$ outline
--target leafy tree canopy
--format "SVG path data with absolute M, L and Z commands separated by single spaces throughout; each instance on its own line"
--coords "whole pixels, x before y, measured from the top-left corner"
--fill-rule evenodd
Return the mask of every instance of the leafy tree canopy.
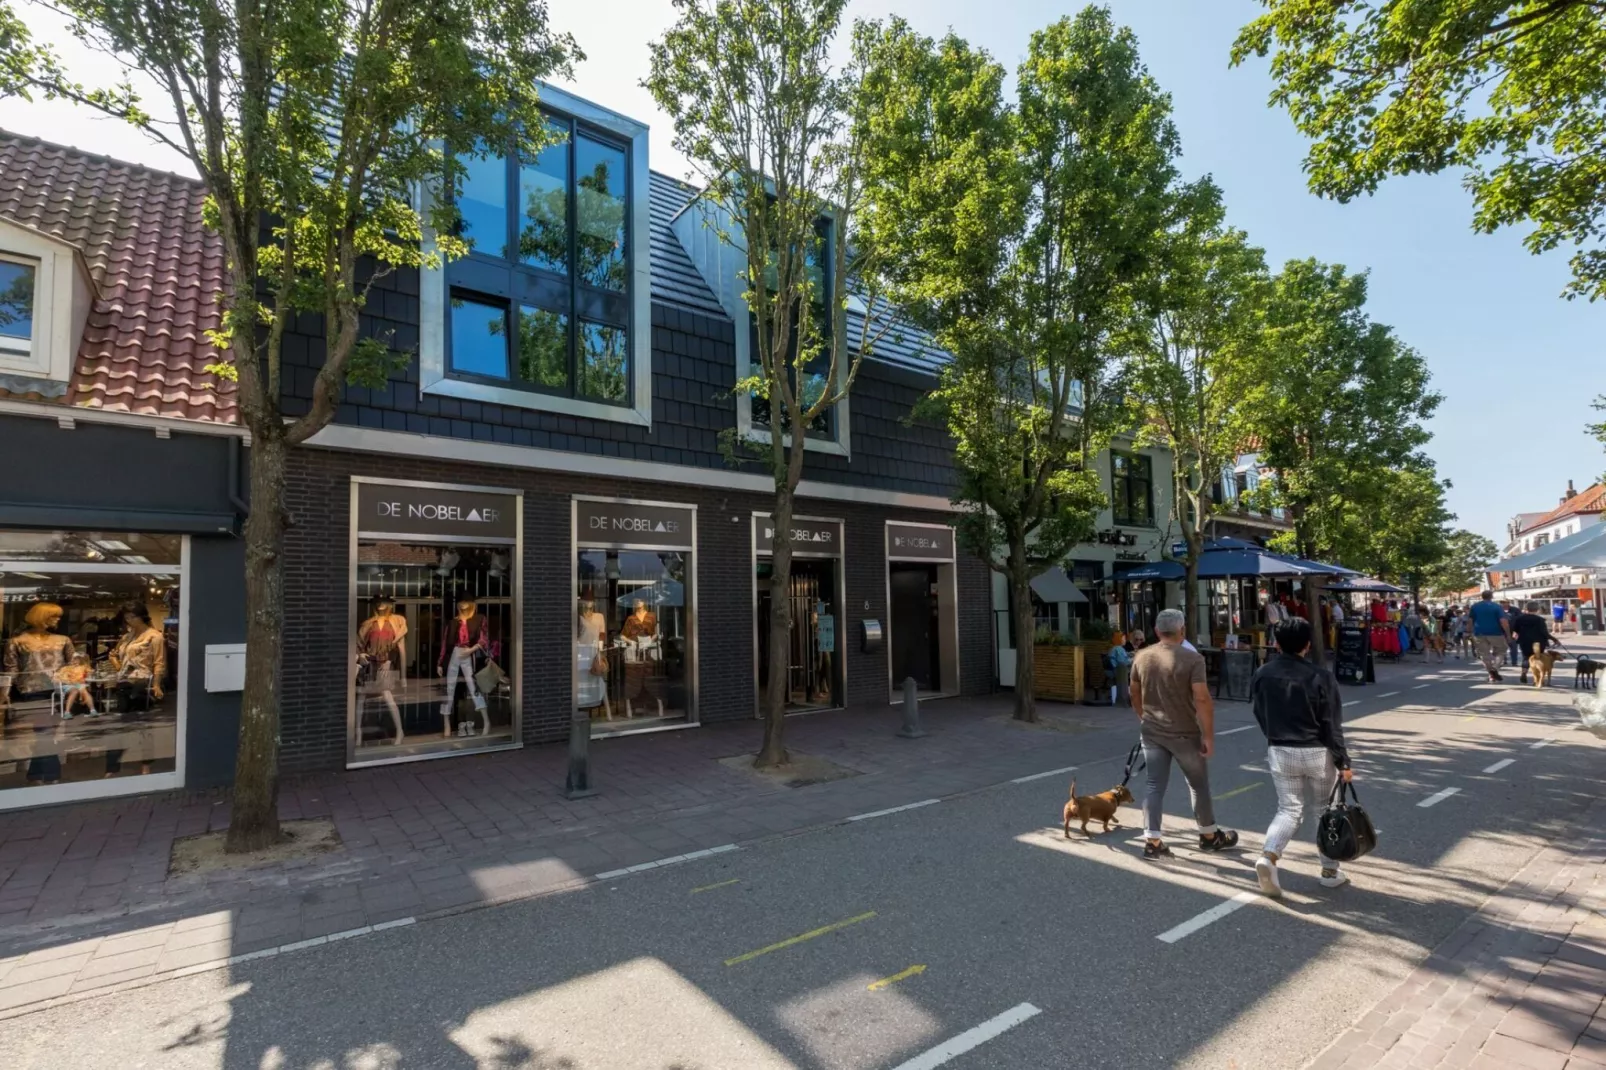
M 1489 566 L 1497 557 L 1498 549 L 1492 540 L 1465 529 L 1455 529 L 1448 534 L 1446 551 L 1435 567 L 1430 570 L 1424 585 L 1429 590 L 1442 594 L 1456 594 L 1483 583 Z

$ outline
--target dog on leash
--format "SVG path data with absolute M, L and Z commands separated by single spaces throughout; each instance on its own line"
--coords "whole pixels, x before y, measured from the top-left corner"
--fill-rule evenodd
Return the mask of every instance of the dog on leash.
M 1541 651 L 1537 650 L 1529 656 L 1529 668 L 1533 674 L 1535 687 L 1548 687 L 1552 675 L 1555 662 L 1564 655 L 1551 651 Z
M 1586 656 L 1578 656 L 1574 679 L 1574 689 L 1584 688 L 1593 689 L 1597 686 L 1596 674 L 1602 664 Z
M 1116 815 L 1120 804 L 1133 802 L 1133 796 L 1124 783 L 1098 795 L 1076 796 L 1076 783 L 1074 778 L 1070 786 L 1070 797 L 1063 808 L 1064 837 L 1069 838 L 1072 819 L 1080 819 L 1082 833 L 1090 838 L 1092 834 L 1088 828 L 1089 821 L 1102 821 L 1105 833 L 1111 831 L 1112 825 L 1119 825 Z

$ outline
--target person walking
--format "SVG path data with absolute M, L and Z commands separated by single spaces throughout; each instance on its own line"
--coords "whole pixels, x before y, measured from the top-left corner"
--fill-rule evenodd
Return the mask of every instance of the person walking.
M 1451 639 L 1451 646 L 1456 660 L 1462 660 L 1463 654 L 1468 653 L 1467 616 L 1459 607 L 1451 607 L 1447 613 L 1447 626 L 1449 630 Z
M 1521 660 L 1520 669 L 1520 681 L 1527 684 L 1529 668 L 1528 658 L 1532 654 L 1548 650 L 1556 641 L 1541 610 L 1541 605 L 1537 601 L 1525 604 L 1525 612 L 1520 613 L 1512 623 L 1512 630 L 1519 648 Z
M 1124 637 L 1117 636 L 1116 641 L 1106 656 L 1107 666 L 1111 673 L 1112 682 L 1110 687 L 1111 705 L 1115 706 L 1118 702 L 1129 702 L 1129 686 L 1132 655 L 1124 644 Z
M 1472 639 L 1475 650 L 1487 671 L 1491 682 L 1502 682 L 1499 668 L 1506 653 L 1510 635 L 1510 622 L 1507 615 L 1493 599 L 1493 591 L 1487 590 L 1482 593 L 1480 601 L 1469 607 L 1467 614 L 1471 623 Z
M 1206 664 L 1202 655 L 1184 644 L 1185 617 L 1181 611 L 1167 608 L 1158 614 L 1154 627 L 1160 641 L 1142 649 L 1135 656 L 1130 673 L 1131 702 L 1140 722 L 1142 748 L 1146 764 L 1147 795 L 1144 801 L 1145 831 L 1144 857 L 1152 859 L 1171 855 L 1161 832 L 1164 801 L 1173 761 L 1180 767 L 1189 787 L 1202 851 L 1220 851 L 1236 846 L 1239 834 L 1216 826 L 1209 784 L 1207 760 L 1214 751 L 1214 706 L 1206 682 Z
M 1308 623 L 1293 620 L 1278 627 L 1278 652 L 1251 678 L 1250 695 L 1255 718 L 1268 741 L 1268 765 L 1277 794 L 1277 812 L 1265 836 L 1262 855 L 1254 865 L 1261 891 L 1271 898 L 1283 895 L 1278 866 L 1288 844 L 1302 824 L 1308 796 L 1317 807 L 1330 797 L 1339 778 L 1349 783 L 1353 776 L 1342 730 L 1342 703 L 1336 678 L 1330 671 L 1307 660 L 1312 636 Z M 1321 867 L 1319 882 L 1324 887 L 1337 888 L 1350 880 L 1337 861 L 1318 853 Z
M 1559 600 L 1552 603 L 1552 612 L 1555 628 L 1555 634 L 1559 636 L 1565 629 L 1565 625 L 1567 613 L 1567 607 L 1565 602 Z
M 1508 626 L 1506 665 L 1515 667 L 1519 666 L 1523 660 L 1519 644 L 1513 631 Z M 1506 615 L 1508 625 L 1513 625 L 1520 612 L 1519 604 L 1514 601 L 1505 601 L 1501 607 Z
M 1443 632 L 1443 622 L 1439 614 L 1429 609 L 1422 617 L 1422 629 L 1425 653 L 1425 658 L 1429 655 L 1434 656 L 1438 662 L 1442 663 L 1445 658 L 1445 650 Z

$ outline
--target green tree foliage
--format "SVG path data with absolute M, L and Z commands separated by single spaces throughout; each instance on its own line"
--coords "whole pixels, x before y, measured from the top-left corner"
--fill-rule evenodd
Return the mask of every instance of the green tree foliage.
M 1406 587 L 1417 597 L 1449 553 L 1450 522 L 1455 518 L 1445 505 L 1444 493 L 1449 483 L 1439 480 L 1430 466 L 1411 464 L 1400 467 L 1386 467 L 1360 472 L 1347 488 L 1345 509 L 1335 522 L 1336 537 L 1343 544 L 1336 548 L 1342 560 L 1363 572 Z
M 1018 73 L 1015 105 L 1004 102 L 1002 68 L 952 35 L 939 42 L 919 36 L 901 21 L 859 27 L 868 104 L 861 112 L 872 166 L 866 173 L 867 236 L 883 251 L 890 291 L 954 355 L 931 399 L 955 441 L 963 542 L 1006 576 L 1012 593 L 1017 654 L 1015 716 L 1034 720 L 1031 579 L 1088 536 L 1105 498 L 1092 461 L 1126 413 L 1113 338 L 1130 320 L 1134 289 L 1160 250 L 1179 145 L 1167 97 L 1144 70 L 1132 32 L 1115 27 L 1107 10 L 1091 7 L 1033 34 Z
M 644 84 L 675 124 L 674 143 L 700 173 L 719 239 L 742 253 L 741 281 L 753 328 L 752 368 L 736 388 L 753 396 L 754 412 L 767 412 L 772 435 L 761 450 L 773 477 L 775 530 L 789 532 L 805 458 L 805 429 L 818 425 L 848 395 L 861 363 L 885 330 L 889 309 L 874 289 L 873 247 L 857 240 L 864 161 L 861 70 L 833 68 L 829 56 L 846 0 L 675 0 L 677 22 L 651 50 L 651 72 Z M 788 675 L 779 663 L 770 670 L 765 700 L 765 734 L 755 765 L 772 766 L 787 762 L 783 741 Z M 789 649 L 791 545 L 780 537 L 772 550 L 770 651 Z M 849 347 L 848 294 L 855 293 L 865 321 L 857 350 Z
M 1588 425 L 1585 430 L 1606 448 L 1606 419 L 1599 423 Z M 1592 408 L 1598 412 L 1606 412 L 1606 395 L 1599 395 L 1592 404 Z M 1601 475 L 1601 481 L 1606 481 L 1606 475 Z
M 1455 594 L 1485 583 L 1488 566 L 1496 560 L 1498 549 L 1492 540 L 1465 529 L 1455 529 L 1448 534 L 1446 552 L 1428 574 L 1423 585 L 1428 590 L 1438 594 Z
M 1258 347 L 1264 343 L 1264 306 L 1271 285 L 1262 250 L 1249 244 L 1245 232 L 1227 227 L 1219 188 L 1206 180 L 1178 189 L 1162 253 L 1135 309 L 1137 317 L 1129 338 L 1131 397 L 1137 408 L 1138 443 L 1166 448 L 1173 456 L 1173 488 L 1187 571 L 1184 596 L 1189 635 L 1201 627 L 1197 602 L 1199 557 L 1214 507 L 1213 488 L 1220 472 L 1246 450 L 1250 439 L 1238 416 L 1238 402 L 1250 379 L 1260 373 Z
M 381 384 L 398 358 L 381 339 L 365 336 L 358 322 L 374 280 L 399 268 L 430 265 L 465 252 L 449 197 L 433 196 L 427 214 L 414 208 L 414 189 L 439 190 L 463 171 L 458 157 L 514 145 L 529 153 L 540 151 L 545 131 L 520 125 L 518 116 L 533 114 L 539 79 L 567 70 L 578 53 L 571 39 L 550 32 L 544 0 L 426 0 L 376 4 L 331 0 L 61 0 L 48 6 L 68 19 L 73 33 L 108 58 L 108 67 L 154 82 L 162 96 L 148 107 L 129 80 L 83 83 L 47 48 L 38 46 L 0 0 L 0 91 L 65 99 L 128 122 L 185 157 L 207 189 L 207 221 L 222 237 L 227 267 L 223 327 L 214 340 L 227 356 L 216 370 L 237 379 L 241 417 L 251 433 L 251 515 L 245 525 L 247 660 L 229 850 L 250 850 L 277 842 L 278 692 L 284 619 L 282 548 L 290 517 L 285 504 L 286 454 L 331 422 L 344 383 Z M 298 314 L 322 316 L 327 338 L 309 412 L 289 420 L 281 410 L 283 328 Z
M 1575 246 L 1568 297 L 1606 295 L 1606 251 L 1599 248 L 1606 216 L 1606 6 L 1594 0 L 1262 0 L 1268 11 L 1242 30 L 1233 50 L 1234 64 L 1251 54 L 1271 55 L 1272 104 L 1287 109 L 1302 132 L 1314 140 L 1306 164 L 1312 190 L 1342 200 L 1374 191 L 1386 176 L 1462 169 L 1476 207 L 1474 226 L 1482 232 L 1527 221 L 1534 226 L 1525 243 L 1535 254 L 1563 246 Z

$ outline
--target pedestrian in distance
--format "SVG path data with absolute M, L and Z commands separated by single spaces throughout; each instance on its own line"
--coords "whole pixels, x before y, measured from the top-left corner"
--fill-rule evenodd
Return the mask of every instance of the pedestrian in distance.
M 1114 644 L 1106 656 L 1106 666 L 1111 674 L 1110 703 L 1113 707 L 1119 702 L 1129 701 L 1129 691 L 1130 669 L 1132 662 L 1132 655 L 1124 642 L 1124 638 L 1118 635 Z
M 1442 663 L 1445 658 L 1445 649 L 1442 616 L 1431 610 L 1422 613 L 1421 624 L 1425 654 L 1425 658 L 1432 657 Z
M 1506 663 L 1510 666 L 1519 666 L 1523 655 L 1518 641 L 1513 629 L 1508 629 Z M 1515 621 L 1521 611 L 1519 605 L 1514 601 L 1506 601 L 1502 605 L 1508 624 L 1514 628 Z
M 1565 602 L 1559 600 L 1552 603 L 1552 613 L 1554 624 L 1554 631 L 1556 635 L 1560 635 L 1565 629 L 1565 625 L 1567 614 L 1567 607 Z
M 1530 654 L 1546 652 L 1556 641 L 1544 616 L 1540 614 L 1541 606 L 1537 601 L 1526 603 L 1524 612 L 1518 614 L 1512 624 L 1512 631 L 1521 652 L 1520 682 L 1528 683 L 1529 659 Z
M 1499 668 L 1510 644 L 1510 622 L 1508 616 L 1493 599 L 1493 592 L 1487 590 L 1482 593 L 1480 601 L 1472 605 L 1467 612 L 1471 625 L 1472 641 L 1477 654 L 1487 671 L 1491 682 L 1502 682 Z
M 1450 640 L 1450 645 L 1456 659 L 1461 661 L 1468 644 L 1467 626 L 1468 618 L 1459 607 L 1451 606 L 1447 612 L 1446 619 Z
M 1332 793 L 1340 776 L 1347 783 L 1353 776 L 1342 730 L 1342 702 L 1334 673 L 1307 660 L 1312 636 L 1308 622 L 1293 620 L 1278 626 L 1276 635 L 1278 650 L 1253 676 L 1249 691 L 1254 715 L 1268 742 L 1268 765 L 1277 794 L 1277 812 L 1265 836 L 1262 855 L 1254 865 L 1261 891 L 1271 898 L 1283 895 L 1278 865 L 1291 839 L 1300 830 L 1308 801 L 1319 807 Z M 1349 880 L 1337 861 L 1319 855 L 1322 887 L 1337 888 Z
M 1154 859 L 1170 855 L 1161 831 L 1165 795 L 1173 762 L 1180 768 L 1189 786 L 1201 850 L 1213 852 L 1237 846 L 1238 832 L 1221 829 L 1215 824 L 1207 764 L 1214 747 L 1214 705 L 1206 683 L 1206 662 L 1199 652 L 1184 643 L 1185 620 L 1182 611 L 1169 608 L 1158 613 L 1154 628 L 1160 641 L 1144 648 L 1135 655 L 1130 675 L 1131 702 L 1140 722 L 1142 748 L 1146 764 L 1145 833 L 1144 858 Z

